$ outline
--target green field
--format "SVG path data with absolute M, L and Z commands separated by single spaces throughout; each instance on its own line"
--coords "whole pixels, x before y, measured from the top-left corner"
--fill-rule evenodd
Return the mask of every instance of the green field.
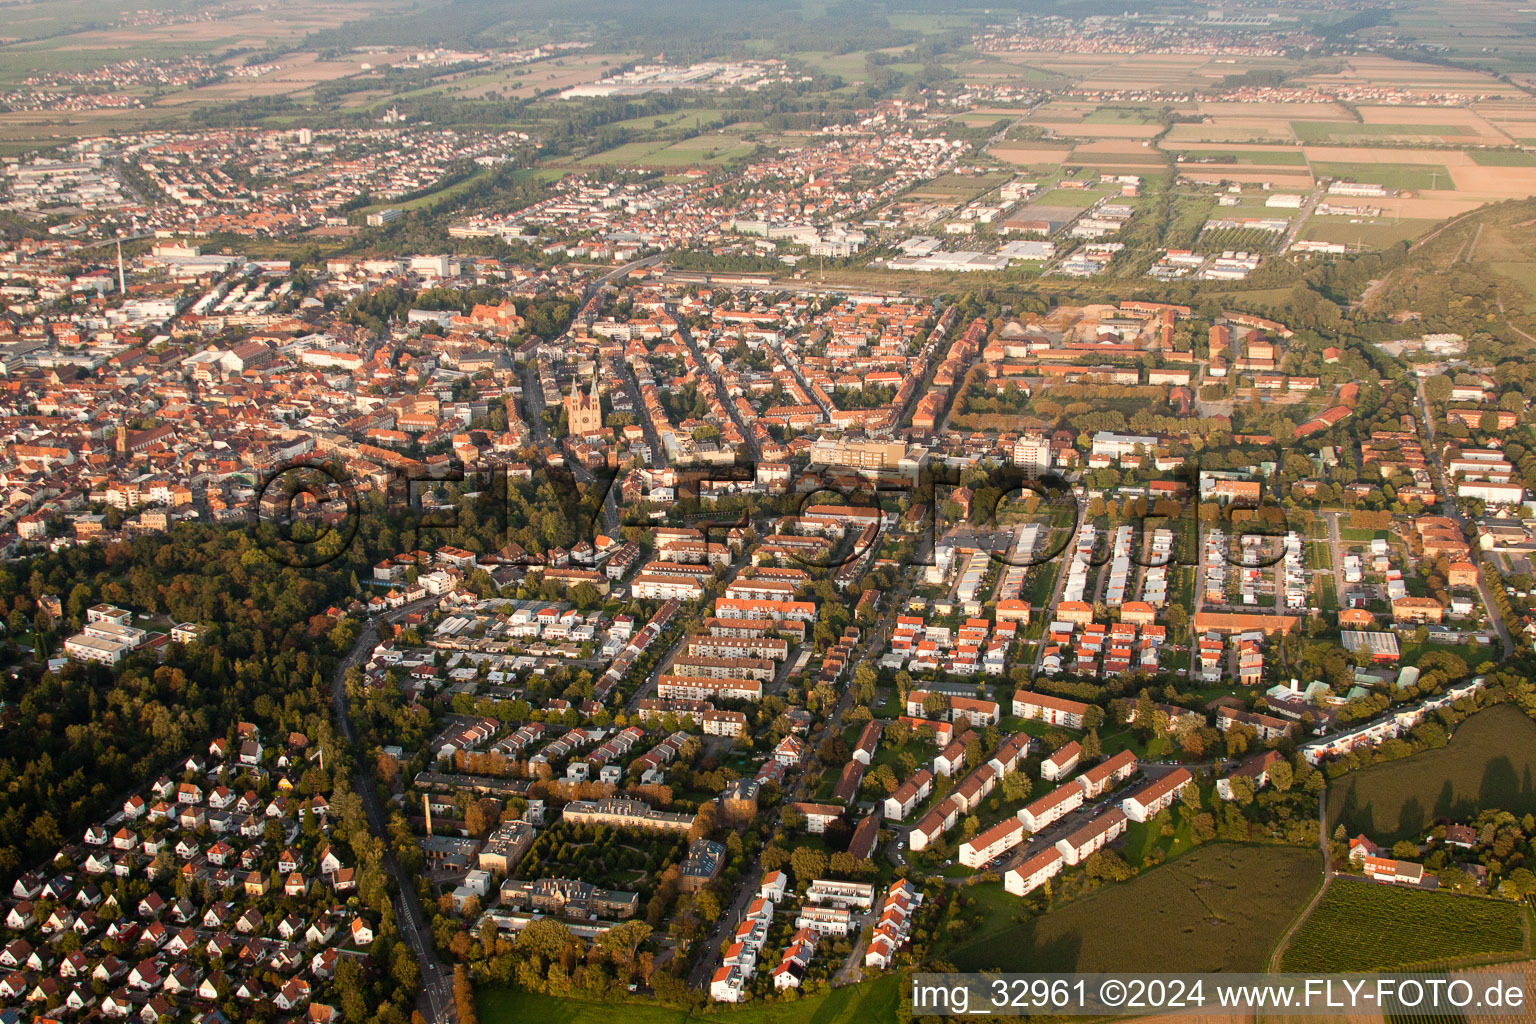
M 1383 219 L 1358 223 L 1353 223 L 1353 218 L 1312 216 L 1303 228 L 1300 238 L 1342 243 L 1352 248 L 1368 249 L 1381 249 L 1400 241 L 1416 239 L 1430 230 L 1439 222 L 1427 219 Z
M 609 130 L 619 130 L 645 132 L 673 129 L 683 130 L 712 128 L 723 120 L 724 112 L 721 108 L 684 109 L 670 113 L 636 117 L 611 123 L 605 126 Z
M 561 998 L 513 989 L 482 989 L 477 992 L 479 1019 L 484 1024 L 520 1024 L 529 1020 L 546 1024 L 610 1024 L 617 1019 L 627 1024 L 683 1024 L 690 1021 L 720 1021 L 732 1024 L 885 1024 L 896 1021 L 899 998 L 899 975 L 887 974 L 866 982 L 803 999 L 771 1003 L 750 1003 L 737 1009 L 717 1005 L 704 1012 L 637 1001 L 607 1003 Z
M 409 212 L 450 199 L 480 184 L 494 173 L 492 168 L 482 168 L 460 181 L 441 189 L 436 190 L 410 200 L 400 201 L 384 201 L 362 208 L 360 212 L 369 213 L 391 208 Z
M 1096 189 L 1081 190 L 1067 189 L 1054 189 L 1045 192 L 1032 201 L 1029 207 L 1024 208 L 1026 214 L 1030 207 L 1065 207 L 1086 209 L 1107 194 Z
M 1084 124 L 1151 124 L 1159 122 L 1155 112 L 1147 108 L 1133 108 L 1104 106 L 1093 111 L 1083 118 Z
M 864 82 L 873 74 L 867 62 L 865 52 L 861 50 L 848 53 L 835 54 L 827 52 L 808 51 L 795 54 L 795 58 L 810 66 L 814 72 L 842 77 L 846 82 Z M 889 69 L 891 73 L 912 74 L 921 72 L 923 66 L 919 63 L 898 61 L 884 66 L 879 70 Z M 895 47 L 881 51 L 889 54 L 899 52 Z
M 938 196 L 958 201 L 967 201 L 997 187 L 1010 179 L 1012 174 L 993 173 L 989 174 L 945 174 L 917 186 L 911 194 Z
M 1536 166 L 1536 154 L 1517 150 L 1501 150 L 1467 149 L 1467 154 L 1476 164 L 1484 166 L 1514 166 L 1519 167 Z
M 1023 923 L 1011 919 L 1020 902 L 995 886 L 1000 898 L 990 907 L 986 922 L 946 955 L 961 972 L 991 969 L 1058 972 L 1262 971 L 1272 947 L 1315 891 L 1320 878 L 1320 854 L 1315 849 L 1209 844 L 1122 884 L 1109 887 Z
M 1365 164 L 1313 162 L 1311 166 L 1312 173 L 1317 176 L 1381 185 L 1390 189 L 1454 189 L 1454 182 L 1444 165 L 1426 164 Z
M 1515 904 L 1476 897 L 1394 887 L 1362 881 L 1335 881 L 1291 940 L 1283 956 L 1280 969 L 1287 972 L 1343 972 L 1393 970 L 1467 960 L 1481 956 L 1519 956 L 1526 948 L 1521 908 Z
M 1474 134 L 1470 126 L 1458 125 L 1371 124 L 1340 121 L 1292 121 L 1290 126 L 1301 142 L 1311 144 L 1334 142 L 1377 142 L 1396 138 L 1411 139 L 1430 137 L 1465 136 Z
M 1335 782 L 1329 793 L 1330 831 L 1341 822 L 1351 834 L 1363 832 L 1379 843 L 1417 837 L 1437 819 L 1468 820 L 1481 809 L 1498 808 L 1520 815 L 1536 809 L 1536 723 L 1512 705 L 1497 705 L 1463 721 L 1448 746 L 1350 773 Z
M 588 166 L 613 165 L 621 166 L 638 165 L 667 168 L 682 168 L 704 164 L 722 164 L 747 157 L 757 149 L 754 144 L 743 142 L 736 135 L 713 133 L 675 141 L 664 139 L 627 143 L 592 155 L 579 162 Z

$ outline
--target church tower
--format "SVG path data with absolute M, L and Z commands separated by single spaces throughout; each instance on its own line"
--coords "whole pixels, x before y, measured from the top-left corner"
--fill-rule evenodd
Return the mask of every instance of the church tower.
M 567 415 L 567 425 L 570 435 L 578 437 L 590 433 L 600 432 L 602 428 L 602 417 L 597 372 L 594 372 L 589 393 L 584 394 L 577 388 L 563 400 Z

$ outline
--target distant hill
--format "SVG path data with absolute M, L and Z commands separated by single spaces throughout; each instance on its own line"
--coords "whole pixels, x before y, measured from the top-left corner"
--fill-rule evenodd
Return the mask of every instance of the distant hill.
M 1536 200 L 1517 200 L 1491 206 L 1454 218 L 1415 241 L 1403 263 L 1368 291 L 1363 307 L 1366 313 L 1384 314 L 1412 310 L 1428 316 L 1447 309 L 1497 316 L 1501 314 L 1521 321 L 1536 314 Z

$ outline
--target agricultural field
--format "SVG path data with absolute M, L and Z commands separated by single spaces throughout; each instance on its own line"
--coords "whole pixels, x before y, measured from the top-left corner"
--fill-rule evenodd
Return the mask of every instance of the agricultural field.
M 946 954 L 958 970 L 1111 971 L 1261 971 L 1272 947 L 1318 887 L 1321 855 L 1315 849 L 1208 844 L 1131 880 L 1022 922 L 1008 918 L 1019 902 L 1001 891 L 982 926 Z M 1158 935 L 1157 943 L 1147 943 L 1147 935 Z
M 1522 150 L 1493 150 L 1473 149 L 1466 154 L 1479 166 L 1507 167 L 1525 167 L 1536 166 L 1536 155 Z
M 1192 146 L 1170 146 L 1164 145 L 1163 149 L 1174 153 L 1181 162 L 1193 163 L 1203 161 L 1215 164 L 1234 164 L 1248 166 L 1304 167 L 1306 162 L 1302 153 L 1294 148 L 1254 146 L 1206 147 Z
M 39 72 L 80 70 L 109 62 L 137 58 L 191 54 L 216 54 L 232 48 L 260 49 L 302 39 L 309 34 L 334 29 L 349 21 L 394 12 L 407 6 L 399 0 L 314 0 L 274 0 L 259 7 L 228 5 L 210 17 L 165 24 L 114 24 L 118 19 L 133 16 L 155 5 L 119 0 L 52 0 L 48 3 L 5 4 L 5 23 L 0 32 L 0 81 L 15 81 Z
M 607 1003 L 561 998 L 512 989 L 483 989 L 477 993 L 479 1020 L 485 1024 L 509 1024 L 533 1020 L 548 1024 L 610 1024 L 617 1018 L 629 1024 L 685 1024 L 689 1022 L 718 1021 L 733 1024 L 863 1024 L 874 1021 L 894 1021 L 898 1013 L 900 976 L 889 973 L 874 980 L 793 1001 L 768 1004 L 758 1003 L 736 1008 L 713 1006 L 707 1015 L 685 1009 L 636 1001 Z
M 1522 921 L 1523 909 L 1516 904 L 1476 897 L 1400 888 L 1350 879 L 1333 881 L 1312 913 L 1291 938 L 1280 962 L 1282 972 L 1360 972 L 1440 965 L 1488 957 L 1516 957 L 1528 952 L 1529 940 Z
M 400 94 L 399 98 L 414 98 L 436 94 L 448 94 L 460 99 L 480 99 L 496 95 L 524 98 L 552 90 L 558 90 L 595 81 L 608 73 L 612 67 L 632 59 L 630 55 L 586 53 L 571 54 L 537 62 L 464 75 L 441 76 L 425 87 Z
M 1536 723 L 1512 705 L 1497 705 L 1464 720 L 1446 747 L 1352 772 L 1335 781 L 1329 792 L 1330 831 L 1341 822 L 1351 834 L 1365 833 L 1380 843 L 1418 837 L 1430 824 L 1440 819 L 1467 820 L 1483 809 L 1496 807 L 1518 814 L 1536 811 Z
M 1422 190 L 1449 186 L 1454 179 L 1443 164 L 1372 164 L 1364 166 L 1354 163 L 1313 161 L 1311 165 L 1312 172 L 1319 177 L 1368 182 L 1396 190 Z
M 1050 174 L 1060 173 L 1060 164 L 1071 156 L 1071 147 L 1032 143 L 1020 143 L 1006 142 L 989 148 L 988 154 L 996 159 L 1012 165 L 1021 173 L 1040 171 Z
M 1463 141 L 1474 134 L 1469 127 L 1460 125 L 1379 124 L 1301 121 L 1291 123 L 1292 129 L 1299 141 L 1308 144 L 1336 143 L 1341 144 L 1369 144 L 1375 142 L 1441 143 Z
M 1011 174 L 993 174 L 950 174 L 941 176 L 924 183 L 919 187 L 907 193 L 907 197 L 936 199 L 952 203 L 966 203 L 1010 180 Z
M 1447 48 L 1448 53 L 1458 60 L 1474 60 L 1498 73 L 1512 72 L 1517 81 L 1528 79 L 1531 59 L 1536 59 L 1536 48 L 1530 34 L 1532 18 L 1526 5 L 1501 3 L 1496 0 L 1465 0 L 1453 5 L 1440 5 L 1424 0 L 1413 0 L 1394 12 L 1393 22 L 1404 38 Z M 1456 69 L 1447 67 L 1441 73 L 1452 74 Z

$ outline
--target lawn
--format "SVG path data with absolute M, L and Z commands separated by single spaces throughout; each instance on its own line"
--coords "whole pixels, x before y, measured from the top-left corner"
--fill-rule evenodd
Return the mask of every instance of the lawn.
M 1526 947 L 1519 905 L 1494 900 L 1429 891 L 1404 889 L 1351 879 L 1335 881 L 1290 942 L 1280 965 L 1284 972 L 1357 972 L 1406 969 L 1482 957 L 1521 954 Z
M 1481 809 L 1498 808 L 1520 815 L 1536 809 L 1536 723 L 1512 705 L 1497 705 L 1463 721 L 1448 746 L 1350 773 L 1333 783 L 1329 795 L 1330 831 L 1341 822 L 1351 834 L 1363 832 L 1378 842 L 1390 843 L 1404 838 L 1417 838 L 1435 819 L 1468 820 Z
M 1310 168 L 1316 177 L 1327 177 L 1363 183 L 1378 184 L 1390 189 L 1454 189 L 1454 181 L 1445 166 L 1436 164 L 1368 164 L 1313 162 Z
M 1472 641 L 1454 644 L 1438 643 L 1432 641 L 1420 644 L 1410 641 L 1403 641 L 1400 646 L 1402 664 L 1416 664 L 1423 655 L 1436 652 L 1454 655 L 1462 659 L 1470 670 L 1477 670 L 1484 662 L 1501 660 L 1502 653 L 1498 643 L 1485 645 Z
M 1320 878 L 1320 854 L 1309 848 L 1209 844 L 1135 878 L 1022 922 L 1012 919 L 1020 904 L 989 900 L 987 921 L 945 956 L 962 972 L 989 969 L 1067 972 L 1262 971 L 1272 947 L 1314 892 Z
M 609 1024 L 619 1018 L 626 1024 L 684 1024 L 689 1021 L 716 1020 L 744 1024 L 881 1024 L 896 1021 L 899 998 L 899 975 L 887 974 L 870 981 L 802 999 L 770 1003 L 756 1002 L 737 1008 L 714 1005 L 706 1011 L 669 1007 L 638 1000 L 608 1003 L 562 998 L 506 988 L 483 988 L 476 993 L 480 1020 L 485 1024 L 518 1024 L 525 1021 L 538 1021 L 542 1024 Z

